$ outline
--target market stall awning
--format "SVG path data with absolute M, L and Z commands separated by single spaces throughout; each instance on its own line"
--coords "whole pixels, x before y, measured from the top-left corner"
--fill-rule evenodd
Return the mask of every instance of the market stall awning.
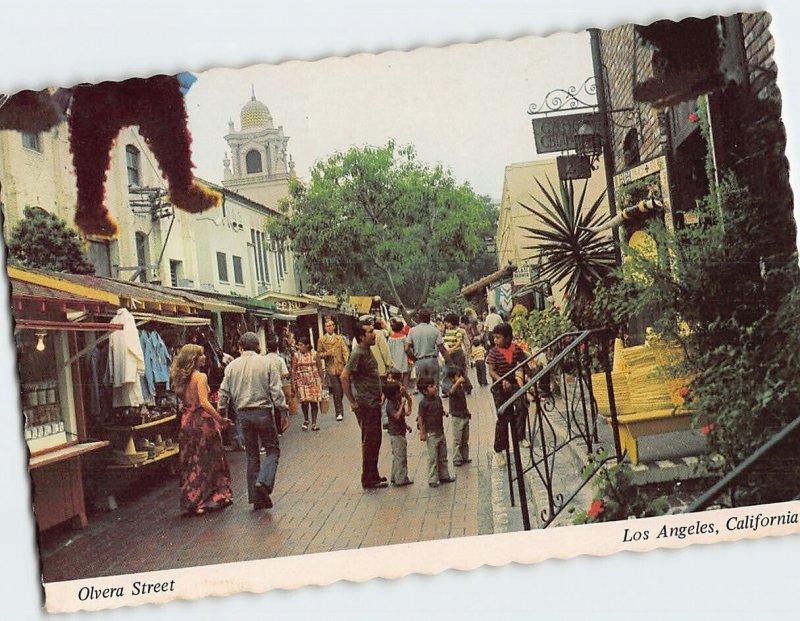
M 316 296 L 304 293 L 300 294 L 300 298 L 309 302 L 319 307 L 334 310 L 338 308 L 338 303 L 335 298 L 331 299 L 330 296 Z
M 320 296 L 315 296 L 308 294 L 300 294 L 296 295 L 292 294 L 277 292 L 267 292 L 259 297 L 260 300 L 271 302 L 280 310 L 290 310 L 294 312 L 308 306 L 319 308 L 335 309 L 339 305 L 335 302 Z
M 133 312 L 132 314 L 136 321 L 137 325 L 142 325 L 146 323 L 153 322 L 171 325 L 191 327 L 198 326 L 209 326 L 211 321 L 209 318 L 193 316 L 179 316 L 157 315 L 149 313 Z
M 464 297 L 469 297 L 483 292 L 485 288 L 492 284 L 511 279 L 518 266 L 510 264 L 486 276 L 481 279 L 462 288 L 461 292 Z
M 371 310 L 373 302 L 373 296 L 350 296 L 349 299 L 350 306 L 356 311 L 356 314 L 368 314 Z
M 168 295 L 182 297 L 190 303 L 207 312 L 218 312 L 244 314 L 246 310 L 243 306 L 218 300 L 208 294 L 189 289 L 170 287 L 166 287 L 149 283 L 137 285 L 160 292 Z
M 17 312 L 29 309 L 37 312 L 56 311 L 65 313 L 69 311 L 98 312 L 103 308 L 109 306 L 119 307 L 120 303 L 119 296 L 111 292 L 74 282 L 56 273 L 50 273 L 9 265 L 7 269 L 11 289 L 12 303 Z
M 144 284 L 92 275 L 62 274 L 60 273 L 55 276 L 74 285 L 105 292 L 116 296 L 118 300 L 118 306 L 127 308 L 132 311 L 153 311 L 162 314 L 191 314 L 202 309 L 202 305 L 191 301 L 164 288 L 158 288 Z
M 237 308 L 241 308 L 240 313 L 246 312 L 260 318 L 269 318 L 273 316 L 275 308 L 274 304 L 267 301 L 256 298 L 211 292 L 203 292 L 201 296 L 213 299 L 223 304 L 231 305 Z
M 121 324 L 117 324 L 94 322 L 87 322 L 79 321 L 75 322 L 65 321 L 58 321 L 31 319 L 15 319 L 15 329 L 46 330 L 85 331 L 89 331 L 93 332 L 98 331 L 119 330 L 124 328 Z

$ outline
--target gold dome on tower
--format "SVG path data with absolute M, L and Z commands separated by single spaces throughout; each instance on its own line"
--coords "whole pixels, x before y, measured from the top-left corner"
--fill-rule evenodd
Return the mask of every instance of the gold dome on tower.
M 244 131 L 252 129 L 274 128 L 271 114 L 267 106 L 255 98 L 254 88 L 253 90 L 251 100 L 245 104 L 241 110 L 240 116 L 241 130 Z

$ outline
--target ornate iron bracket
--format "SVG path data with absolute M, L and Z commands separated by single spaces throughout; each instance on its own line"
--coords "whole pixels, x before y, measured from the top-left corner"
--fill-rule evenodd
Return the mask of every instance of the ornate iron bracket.
M 598 104 L 583 100 L 584 97 L 596 97 L 597 87 L 595 77 L 591 76 L 584 81 L 579 87 L 571 86 L 566 89 L 560 88 L 554 89 L 547 93 L 542 103 L 538 105 L 534 103 L 530 104 L 527 113 L 530 115 L 545 114 L 567 110 L 577 110 L 590 108 L 595 109 Z

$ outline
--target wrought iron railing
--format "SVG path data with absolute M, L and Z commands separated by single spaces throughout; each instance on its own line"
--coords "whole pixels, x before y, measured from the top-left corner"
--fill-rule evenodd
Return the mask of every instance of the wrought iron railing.
M 546 492 L 547 506 L 540 510 L 539 526 L 544 528 L 550 525 L 607 461 L 622 459 L 609 353 L 615 335 L 608 330 L 596 329 L 563 334 L 529 356 L 493 383 L 491 388 L 494 395 L 501 391 L 503 379 L 518 385 L 515 379 L 521 370 L 528 377 L 516 391 L 497 407 L 497 415 L 507 437 L 506 464 L 511 504 L 515 505 L 514 486 L 516 481 L 524 529 L 530 531 L 531 525 L 524 474 L 534 469 Z M 575 490 L 554 490 L 554 472 L 558 453 L 574 442 L 582 442 L 587 452 L 599 455 L 601 451 L 598 435 L 598 410 L 591 379 L 593 367 L 601 369 L 605 376 L 615 448 L 615 452 L 593 460 L 593 468 Z M 554 375 L 561 394 L 557 398 L 551 389 Z M 526 449 L 528 459 L 523 464 L 522 449 Z M 557 427 L 566 427 L 565 435 L 558 433 Z M 532 362 L 536 365 L 531 372 Z
M 757 449 L 687 507 L 684 513 L 690 513 L 706 509 L 722 494 L 733 489 L 739 479 L 752 468 L 756 466 L 770 451 L 787 441 L 796 443 L 798 438 L 792 434 L 800 430 L 800 415 L 773 435 Z M 793 499 L 800 500 L 800 493 Z

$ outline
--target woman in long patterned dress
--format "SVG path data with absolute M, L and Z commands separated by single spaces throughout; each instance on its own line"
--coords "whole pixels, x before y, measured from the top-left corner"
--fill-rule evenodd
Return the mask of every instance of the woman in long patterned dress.
M 170 372 L 173 388 L 182 400 L 183 406 L 179 436 L 180 456 L 180 503 L 183 514 L 187 516 L 202 515 L 208 511 L 225 508 L 233 502 L 229 467 L 224 454 L 221 431 L 230 424 L 229 420 L 221 416 L 210 403 L 207 376 L 199 370 L 205 365 L 206 358 L 202 346 L 187 343 L 174 359 Z
M 311 415 L 312 431 L 318 431 L 317 418 L 319 405 L 322 395 L 322 368 L 320 359 L 317 354 L 312 348 L 310 338 L 302 335 L 297 342 L 297 350 L 292 357 L 291 372 L 292 386 L 301 403 L 301 408 L 304 416 L 303 431 L 308 430 L 309 424 L 309 410 Z

